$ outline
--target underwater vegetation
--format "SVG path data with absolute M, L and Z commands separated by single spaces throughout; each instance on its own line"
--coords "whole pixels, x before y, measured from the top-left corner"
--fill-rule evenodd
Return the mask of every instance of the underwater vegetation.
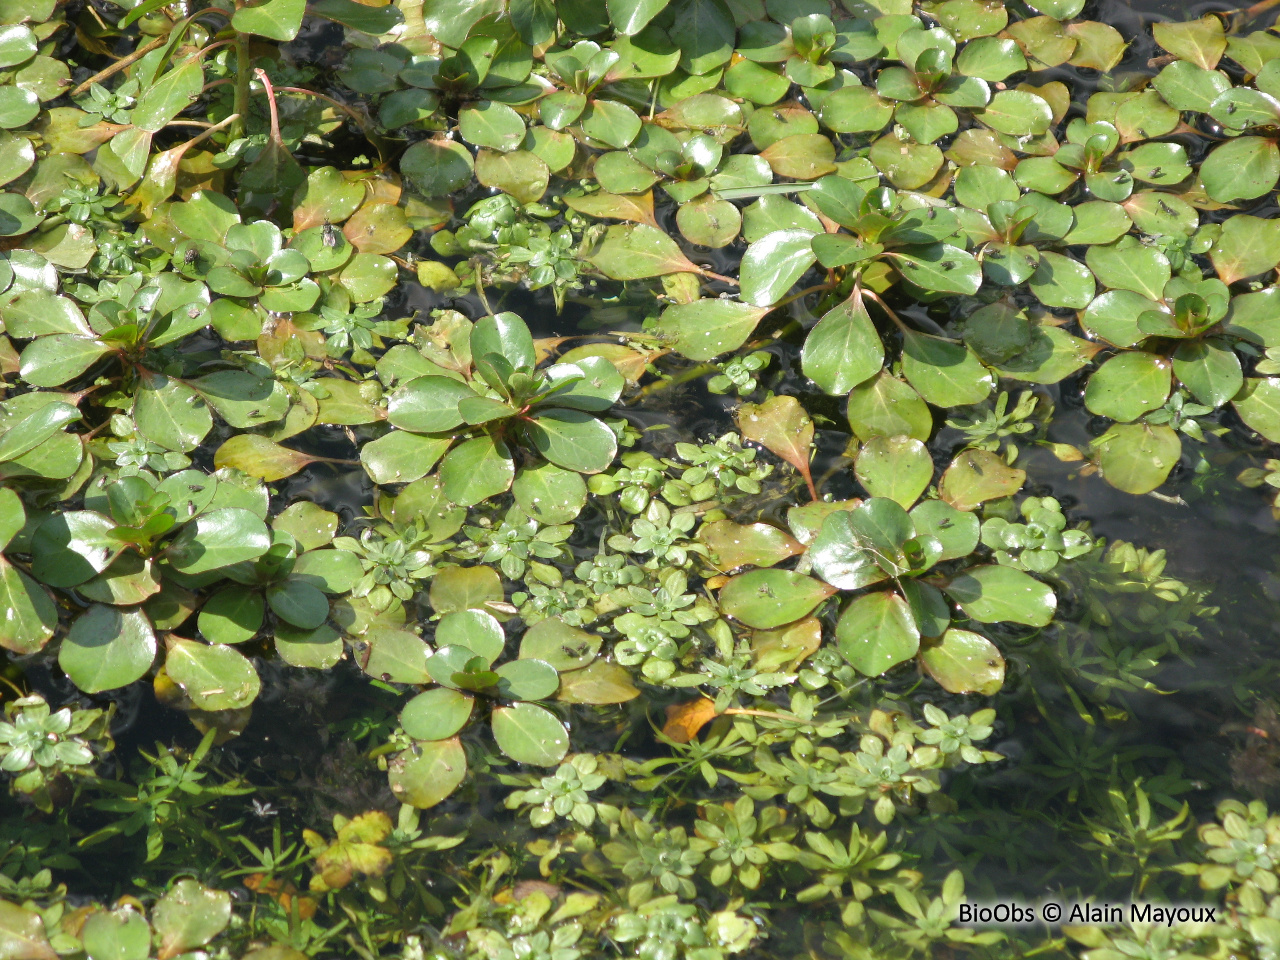
M 795 960 L 1054 957 L 1099 960 L 1280 958 L 1280 525 L 1280 44 L 1274 0 L 1233 11 L 1079 0 L 0 0 L 0 960 L 374 960 Z M 971 904 L 1121 904 L 1119 909 L 1021 925 L 972 923 Z M 1129 906 L 1195 905 L 1183 919 Z

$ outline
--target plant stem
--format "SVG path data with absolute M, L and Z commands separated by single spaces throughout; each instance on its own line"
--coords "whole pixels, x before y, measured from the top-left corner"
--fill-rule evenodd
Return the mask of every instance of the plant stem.
M 73 89 L 70 95 L 74 97 L 88 90 L 93 84 L 106 79 L 129 66 L 148 53 L 163 45 L 168 39 L 167 35 L 155 38 L 109 66 L 90 77 Z
M 233 141 L 244 138 L 245 133 L 245 124 L 249 103 L 251 74 L 250 67 L 251 61 L 249 51 L 249 35 L 241 32 L 237 31 L 235 37 L 237 71 L 235 81 L 233 104 L 233 112 L 238 118 L 229 131 L 229 140 Z

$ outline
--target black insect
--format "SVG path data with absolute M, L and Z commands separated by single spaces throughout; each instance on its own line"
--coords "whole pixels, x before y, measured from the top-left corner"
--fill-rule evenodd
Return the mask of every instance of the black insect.
M 335 248 L 339 245 L 339 236 L 335 227 L 326 219 L 322 228 L 322 242 L 326 247 Z

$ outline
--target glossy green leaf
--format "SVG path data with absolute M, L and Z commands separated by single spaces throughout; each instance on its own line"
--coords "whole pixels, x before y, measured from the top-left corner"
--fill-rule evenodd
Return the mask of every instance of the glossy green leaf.
M 836 592 L 835 588 L 819 581 L 790 571 L 776 570 L 756 570 L 730 578 L 720 590 L 719 599 L 721 609 L 728 615 L 753 628 L 767 629 L 784 625 L 809 614 L 821 602 Z
M 529 440 L 542 456 L 553 463 L 566 469 L 587 473 L 597 473 L 607 468 L 617 452 L 617 440 L 612 430 L 600 420 L 588 413 L 571 409 L 551 408 L 539 411 L 525 427 Z
M 465 778 L 467 772 L 466 753 L 455 736 L 450 739 L 434 740 L 416 744 L 411 748 L 396 755 L 388 762 L 388 778 L 392 792 L 400 802 L 421 809 L 428 809 L 440 803 L 456 790 Z
M 859 293 L 855 293 L 826 313 L 810 331 L 802 349 L 801 364 L 804 374 L 828 394 L 845 394 L 880 371 L 884 358 L 884 346 Z
M 209 598 L 200 611 L 197 623 L 202 636 L 212 643 L 241 643 L 253 638 L 261 628 L 264 619 L 265 609 L 262 593 L 236 586 L 223 589 Z
M 933 478 L 933 461 L 922 441 L 907 437 L 874 437 L 861 448 L 855 462 L 855 473 L 859 481 L 871 496 L 888 498 L 909 509 L 925 490 Z
M 543 524 L 555 524 L 568 523 L 578 516 L 587 500 L 588 492 L 586 484 L 579 472 L 562 468 L 551 463 L 521 468 L 514 480 L 512 490 L 516 502 L 528 516 Z
M 537 766 L 553 766 L 563 759 L 569 748 L 569 735 L 562 723 L 549 710 L 532 703 L 517 703 L 511 706 L 496 707 L 492 712 L 491 723 L 494 739 L 502 753 L 516 762 Z
M 1046 626 L 1052 620 L 1057 607 L 1057 600 L 1052 588 L 1022 571 L 1006 566 L 994 564 L 974 567 L 952 580 L 944 589 L 969 617 L 982 622 L 1006 621 L 1036 627 Z
M 292 41 L 296 36 L 301 26 L 306 6 L 305 0 L 267 0 L 256 5 L 237 8 L 232 18 L 232 26 L 240 32 L 249 33 L 282 42 Z
M 1090 379 L 1085 392 L 1085 405 L 1091 412 L 1123 422 L 1135 420 L 1143 414 L 1163 405 L 1168 396 L 1172 380 L 1171 364 L 1167 359 L 1141 351 L 1131 351 L 1118 354 L 1104 362 Z
M 750 244 L 743 256 L 740 267 L 741 295 L 744 302 L 760 307 L 771 307 L 783 298 L 791 288 L 817 261 L 811 246 L 812 234 L 805 230 L 789 229 L 775 231 Z
M 38 652 L 53 635 L 58 622 L 58 611 L 47 592 L 28 576 L 4 558 L 0 556 L 0 604 L 6 612 L 0 623 L 0 646 L 20 656 Z
M 698 272 L 698 268 L 687 259 L 673 240 L 660 230 L 645 223 L 610 226 L 586 259 L 605 275 L 613 280 L 635 280 L 681 272 Z
M 913 657 L 919 649 L 920 634 L 907 602 L 895 592 L 884 591 L 867 594 L 854 600 L 842 613 L 836 627 L 836 639 L 840 652 L 851 665 L 865 676 L 878 676 Z
M 1099 452 L 1098 459 L 1104 478 L 1112 486 L 1130 494 L 1144 494 L 1161 486 L 1180 457 L 1181 445 L 1176 433 L 1168 425 L 1116 424 L 1094 443 Z
M 953 628 L 947 630 L 938 641 L 923 644 L 920 654 L 920 662 L 926 672 L 948 692 L 959 694 L 975 693 L 986 696 L 994 696 L 1003 685 L 1005 674 L 1005 662 L 998 648 L 982 635 L 969 631 Z
M 418 740 L 443 740 L 453 736 L 461 730 L 471 716 L 475 698 L 469 694 L 446 688 L 433 688 L 417 695 L 406 704 L 400 715 L 401 726 L 408 735 Z
M 515 473 L 514 463 L 505 444 L 497 444 L 488 434 L 465 441 L 454 447 L 441 462 L 439 474 L 444 486 L 445 496 L 452 502 L 462 506 L 470 506 L 506 491 L 511 486 Z
M 928 440 L 933 430 L 933 418 L 926 404 L 909 384 L 892 376 L 888 371 L 881 371 L 878 375 L 856 386 L 849 395 L 847 410 L 848 419 L 856 437 L 864 441 L 876 436 L 908 436 L 920 440 Z
M 156 639 L 150 622 L 144 613 L 137 609 L 124 610 L 95 603 L 75 621 L 62 641 L 58 655 L 59 665 L 75 685 L 86 693 L 92 694 L 123 687 L 137 680 L 150 668 L 156 652 Z
M 227 508 L 203 514 L 182 528 L 181 532 L 170 544 L 167 550 L 167 561 L 176 569 L 190 576 L 260 557 L 271 546 L 271 539 L 264 522 L 246 509 Z

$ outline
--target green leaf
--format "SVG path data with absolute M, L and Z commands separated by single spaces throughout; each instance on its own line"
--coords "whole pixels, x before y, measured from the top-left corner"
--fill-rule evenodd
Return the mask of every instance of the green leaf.
M 461 400 L 476 397 L 475 392 L 465 383 L 444 376 L 422 376 L 404 383 L 390 394 L 387 406 L 388 420 L 392 425 L 402 429 L 422 433 L 441 433 L 452 430 L 463 423 L 463 418 L 457 407 Z
M 458 444 L 446 455 L 441 463 L 439 474 L 444 486 L 445 496 L 452 502 L 461 506 L 471 506 L 509 490 L 514 478 L 515 470 L 513 459 L 505 444 L 496 443 L 488 434 Z
M 1220 407 L 1237 395 L 1245 382 L 1239 358 L 1229 344 L 1221 339 L 1215 337 L 1181 343 L 1173 356 L 1173 372 L 1191 392 L 1198 402 L 1213 408 Z
M 252 663 L 232 647 L 220 644 L 208 645 L 189 640 L 170 638 L 166 656 L 165 669 L 170 678 L 180 686 L 198 709 L 212 711 L 244 708 L 250 705 L 256 698 L 260 689 L 260 681 Z
M 1227 284 L 1270 271 L 1280 263 L 1280 221 L 1238 214 L 1228 218 L 1222 225 L 1221 231 L 1209 254 L 1220 279 Z
M 521 318 L 514 313 L 504 312 L 482 318 L 473 325 L 470 340 L 471 355 L 478 360 L 490 354 L 499 355 L 506 359 L 513 369 L 528 372 L 536 365 L 536 350 L 529 328 Z
M 731 58 L 736 38 L 736 26 L 730 8 L 721 0 L 689 0 L 678 5 L 671 31 L 672 36 L 679 38 L 681 50 L 680 66 L 689 74 L 702 75 L 726 64 Z
M 1169 361 L 1163 357 L 1141 351 L 1129 351 L 1117 355 L 1104 362 L 1090 379 L 1085 392 L 1085 405 L 1093 413 L 1119 421 L 1133 421 L 1145 413 L 1163 405 L 1169 394 L 1172 375 Z
M 904 511 L 899 506 L 900 522 L 905 524 L 899 532 L 905 534 L 884 552 L 878 550 L 876 544 L 861 534 L 853 511 L 841 511 L 833 513 L 825 519 L 817 536 L 810 545 L 809 556 L 816 574 L 834 587 L 850 590 L 860 589 L 886 579 L 890 575 L 878 561 L 880 556 L 899 555 L 901 544 L 914 533 Z
M 890 499 L 909 509 L 926 489 L 933 477 L 933 462 L 926 446 L 919 440 L 907 437 L 874 437 L 865 444 L 858 454 L 855 464 L 855 474 L 862 485 L 872 497 Z
M 300 578 L 289 577 L 268 587 L 266 593 L 267 602 L 276 616 L 288 623 L 303 629 L 313 629 L 321 625 L 329 616 L 329 603 L 323 593 L 314 585 Z
M 1126 493 L 1144 494 L 1160 487 L 1181 455 L 1181 443 L 1176 433 L 1168 425 L 1132 424 L 1117 424 L 1096 440 L 1095 445 L 1099 451 L 1099 462 L 1105 481 Z
M 459 132 L 466 141 L 474 145 L 507 152 L 519 147 L 525 136 L 525 125 L 523 119 L 509 105 L 482 99 L 475 105 L 460 110 L 458 116 Z
M 15 536 L 25 527 L 27 518 L 21 498 L 16 491 L 8 487 L 0 487 L 0 552 L 6 549 Z
M 565 623 L 557 617 L 550 617 L 539 621 L 527 630 L 521 640 L 519 651 L 519 658 L 544 661 L 558 671 L 570 671 L 583 667 L 595 658 L 601 646 L 602 638 Z
M 247 371 L 221 371 L 191 380 L 189 384 L 229 426 L 239 429 L 251 429 L 279 420 L 287 414 L 290 404 L 289 394 L 283 386 L 276 381 L 252 374 Z
M 1051 622 L 1057 607 L 1056 596 L 1051 588 L 1022 571 L 1007 566 L 992 564 L 972 568 L 951 581 L 944 590 L 968 616 L 981 622 L 1012 622 L 1042 628 Z
M 856 290 L 850 297 L 826 313 L 808 333 L 801 354 L 801 364 L 804 374 L 826 393 L 836 395 L 845 394 L 880 371 L 884 357 L 883 343 L 865 307 L 860 291 Z
M 777 303 L 813 265 L 817 259 L 811 244 L 813 234 L 806 230 L 788 229 L 775 231 L 750 244 L 742 258 L 739 269 L 742 301 L 761 307 L 770 307 Z
M 728 201 L 707 194 L 679 206 L 677 213 L 677 225 L 682 235 L 692 243 L 709 248 L 724 248 L 735 240 L 741 228 L 741 215 L 737 207 Z
M 239 7 L 233 14 L 232 25 L 235 30 L 260 36 L 281 42 L 291 41 L 297 36 L 306 8 L 306 0 L 267 0 L 256 5 Z
M 1197 20 L 1186 22 L 1158 22 L 1151 24 L 1156 43 L 1182 60 L 1189 61 L 1206 70 L 1212 70 L 1226 51 L 1227 43 L 1222 19 L 1215 16 L 1204 16 Z
M 624 36 L 633 36 L 643 30 L 655 16 L 668 5 L 669 0 L 605 0 L 609 16 L 618 33 Z
M 426 741 L 396 755 L 388 764 L 388 778 L 391 790 L 400 802 L 421 809 L 428 809 L 440 803 L 456 790 L 465 778 L 467 771 L 466 754 L 455 736 L 451 739 Z
M 982 268 L 973 256 L 954 246 L 940 243 L 926 246 L 906 248 L 892 254 L 894 264 L 906 280 L 928 292 L 974 295 L 982 284 Z
M 419 694 L 407 703 L 400 714 L 400 723 L 406 734 L 418 740 L 443 740 L 453 736 L 463 728 L 471 716 L 475 698 L 470 694 L 439 686 Z
M 1170 264 L 1165 255 L 1155 248 L 1141 244 L 1135 237 L 1127 236 L 1113 244 L 1105 246 L 1096 245 L 1089 247 L 1086 254 L 1086 261 L 1097 280 L 1110 289 L 1130 290 L 1152 300 L 1159 300 L 1171 275 Z
M 784 625 L 807 615 L 820 603 L 835 593 L 836 588 L 809 577 L 791 571 L 775 570 L 755 570 L 730 578 L 720 590 L 719 599 L 721 609 L 728 615 L 753 628 L 767 629 Z
M 590 99 L 579 123 L 579 127 L 584 135 L 605 145 L 623 150 L 635 140 L 641 129 L 641 120 L 631 108 L 616 101 L 597 99 Z
M 21 24 L 10 24 L 0 28 L 0 68 L 10 68 L 26 62 L 36 55 L 38 48 L 36 37 L 30 28 Z
M 468 609 L 446 613 L 437 626 L 435 641 L 438 647 L 461 646 L 492 664 L 503 652 L 505 645 L 505 636 L 501 626 L 492 615 L 482 610 Z
M 972 350 L 961 344 L 957 344 L 924 334 L 909 332 L 904 334 L 902 370 L 905 377 L 926 401 L 942 407 L 975 404 L 984 400 L 995 387 L 995 377 L 982 364 Z
M 942 545 L 942 552 L 938 559 L 942 561 L 968 556 L 978 545 L 980 534 L 980 521 L 974 512 L 960 510 L 943 500 L 926 500 L 911 510 L 910 517 L 915 528 L 917 537 L 932 536 Z
M 206 887 L 192 879 L 181 879 L 176 882 L 154 906 L 151 917 L 152 928 L 159 938 L 159 957 L 164 960 L 206 945 L 229 925 L 231 914 L 231 897 L 227 892 Z
M 532 703 L 517 703 L 511 706 L 497 707 L 492 711 L 491 724 L 493 735 L 498 747 L 504 755 L 517 762 L 537 766 L 549 767 L 558 764 L 568 752 L 570 742 L 568 733 L 563 725 L 554 715 L 544 708 Z
M 170 450 L 185 452 L 196 449 L 212 427 L 212 416 L 204 399 L 188 383 L 156 373 L 147 372 L 140 378 L 133 406 L 133 415 L 139 431 L 146 438 Z
M 907 436 L 924 441 L 928 441 L 933 429 L 933 418 L 926 404 L 909 384 L 892 376 L 888 371 L 881 371 L 877 376 L 856 386 L 849 395 L 847 415 L 854 433 L 863 442 L 875 436 Z
M 234 644 L 247 641 L 256 636 L 263 623 L 265 607 L 261 593 L 238 586 L 223 589 L 208 599 L 200 611 L 197 622 L 201 634 L 212 643 Z
M 23 572 L 12 565 L 4 557 L 0 557 L 0 605 L 6 612 L 0 620 L 0 646 L 19 655 L 26 655 L 38 652 L 53 635 L 58 622 L 58 611 L 47 592 Z
M 1093 298 L 1096 289 L 1093 275 L 1085 265 L 1066 256 L 1049 251 L 1042 251 L 1039 264 L 1029 283 L 1030 289 L 1045 306 L 1081 309 L 1087 307 Z
M 1280 378 L 1250 378 L 1245 383 L 1243 388 L 1233 401 L 1233 407 L 1247 426 L 1272 442 L 1280 442 Z
M 57 960 L 58 956 L 46 937 L 43 919 L 38 912 L 7 901 L 0 901 L 0 951 L 4 951 L 4 955 L 19 960 Z
M 202 65 L 199 57 L 191 57 L 166 73 L 144 90 L 131 114 L 132 123 L 140 130 L 156 133 L 200 97 L 204 81 Z M 296 2 L 296 0 L 272 0 L 272 2 Z
M 959 510 L 972 510 L 983 502 L 1013 495 L 1020 489 L 1026 478 L 1025 470 L 1010 467 L 997 453 L 978 449 L 968 449 L 957 455 L 944 473 L 939 484 L 938 493 L 941 498 Z
M 512 485 L 512 491 L 516 501 L 525 514 L 543 524 L 561 524 L 570 522 L 576 518 L 586 503 L 588 492 L 586 484 L 578 472 L 561 468 L 549 462 L 521 468 Z
M 494 671 L 499 678 L 495 689 L 503 700 L 526 701 L 546 699 L 555 693 L 559 685 L 558 672 L 549 664 L 541 660 L 524 658 L 500 664 Z
M 1138 326 L 1138 319 L 1142 313 L 1159 309 L 1159 304 L 1137 293 L 1126 290 L 1114 290 L 1100 295 L 1091 302 L 1081 318 L 1082 326 L 1089 332 L 1118 347 L 1132 347 L 1147 336 Z
M 125 610 L 95 603 L 74 622 L 61 644 L 58 656 L 59 665 L 75 685 L 85 693 L 93 694 L 126 686 L 143 676 L 151 666 L 156 652 L 156 639 L 147 615 L 137 608 Z
M 536 416 L 526 424 L 524 429 L 531 443 L 546 459 L 559 466 L 584 473 L 598 473 L 607 468 L 613 460 L 617 450 L 617 437 L 607 425 L 589 413 L 568 409 L 553 408 L 539 410 Z
M 745 343 L 769 308 L 720 299 L 700 299 L 690 303 L 673 305 L 664 310 L 654 331 L 657 335 L 669 338 L 673 349 L 692 360 L 705 361 L 736 349 Z
M 699 273 L 700 269 L 687 259 L 673 240 L 662 231 L 647 224 L 623 224 L 609 227 L 586 259 L 606 276 L 615 280 L 636 280 L 682 272 Z
M 0 129 L 15 129 L 27 125 L 41 113 L 41 103 L 37 94 L 25 88 L 16 86 L 0 87 Z
M 470 182 L 474 165 L 471 155 L 464 145 L 456 141 L 423 139 L 416 142 L 407 149 L 400 160 L 400 170 L 407 177 L 428 197 L 443 197 L 461 190 Z
M 408 630 L 391 627 L 376 626 L 364 634 L 363 649 L 357 646 L 357 661 L 368 675 L 386 682 L 416 684 L 426 683 L 430 676 L 428 669 L 430 652 L 426 644 L 416 635 Z
M 393 4 L 377 7 L 372 6 L 352 0 L 312 0 L 309 5 L 312 14 L 341 24 L 361 32 L 375 36 L 386 34 L 403 21 L 403 16 L 398 8 Z
M 73 405 L 61 402 L 54 402 L 45 405 L 12 425 L 0 437 L 0 462 L 15 460 L 32 451 L 59 432 L 67 424 L 81 419 L 80 411 Z
M 200 515 L 185 526 L 166 551 L 168 561 L 176 569 L 188 575 L 195 575 L 259 557 L 271 547 L 271 537 L 263 521 L 247 510 L 238 508 L 226 508 Z
M 111 348 L 99 340 L 85 337 L 63 334 L 44 336 L 27 345 L 21 354 L 19 373 L 24 381 L 35 387 L 56 387 L 76 378 L 86 371 L 101 358 L 111 352 Z
M 766 523 L 739 524 L 729 520 L 717 520 L 701 525 L 697 537 L 707 545 L 712 562 L 721 570 L 728 571 L 744 566 L 770 567 L 804 551 L 803 546 L 778 528 Z
M 319 458 L 279 445 L 264 437 L 252 434 L 238 434 L 232 436 L 219 447 L 214 456 L 214 465 L 218 468 L 233 468 L 268 482 L 272 482 L 292 476 Z
M 974 111 L 976 118 L 998 132 L 1014 136 L 1037 136 L 1047 131 L 1053 119 L 1053 111 L 1047 101 L 1035 94 L 1020 90 L 1004 90 L 995 94 L 985 108 Z
M 1275 141 L 1252 136 L 1242 136 L 1218 145 L 1204 160 L 1199 169 L 1200 177 L 1210 198 L 1221 203 L 1255 199 L 1271 191 L 1280 179 L 1280 150 Z
M 437 614 L 443 615 L 456 610 L 483 609 L 490 604 L 503 601 L 504 593 L 500 579 L 495 569 L 485 566 L 447 567 L 437 573 L 431 582 L 429 597 L 430 603 Z
M 123 546 L 110 534 L 117 525 L 105 516 L 91 511 L 68 511 L 48 517 L 37 529 L 31 543 L 31 572 L 39 580 L 53 587 L 72 587 L 84 582 L 107 568 Z
M 102 911 L 90 914 L 79 934 L 86 954 L 96 960 L 146 960 L 150 952 L 151 930 L 145 918 L 131 906 L 111 911 Z
M 481 148 L 477 155 L 475 170 L 477 181 L 485 186 L 501 190 L 523 203 L 537 202 L 545 194 L 549 181 L 550 171 L 546 162 L 536 154 L 526 150 L 514 150 L 505 153 Z
M 1003 687 L 1005 672 L 1005 662 L 999 650 L 986 638 L 974 632 L 953 628 L 947 630 L 938 642 L 926 643 L 920 653 L 920 661 L 926 672 L 948 692 L 959 694 L 975 693 L 991 697 Z
M 920 634 L 909 606 L 901 596 L 888 591 L 872 593 L 855 599 L 843 612 L 836 626 L 836 639 L 840 652 L 852 666 L 865 676 L 878 676 L 913 657 L 919 648 Z
M 641 692 L 631 683 L 629 671 L 621 665 L 603 660 L 595 660 L 585 667 L 563 673 L 560 677 L 560 688 L 556 699 L 562 702 L 600 705 L 625 703 L 638 697 Z
M 452 442 L 450 437 L 426 437 L 403 430 L 396 430 L 382 437 L 364 444 L 360 449 L 360 459 L 371 479 L 378 484 L 408 483 L 425 476 L 447 451 Z

